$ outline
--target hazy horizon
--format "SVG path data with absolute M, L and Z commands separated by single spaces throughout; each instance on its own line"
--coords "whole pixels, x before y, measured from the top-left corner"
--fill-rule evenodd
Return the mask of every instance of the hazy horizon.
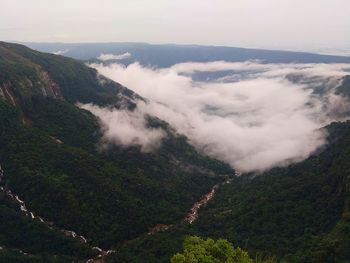
M 293 1 L 289 0 L 283 1 L 271 0 L 259 1 L 255 0 L 247 1 L 240 0 L 236 1 L 219 0 L 214 3 L 208 0 L 177 1 L 161 0 L 147 0 L 117 1 L 105 0 L 98 2 L 90 0 L 57 1 L 47 0 L 28 1 L 20 0 L 1 0 L 3 7 L 0 12 L 0 39 L 5 41 L 26 42 L 83 43 L 128 42 L 159 44 L 178 44 L 223 46 L 280 50 L 303 51 L 327 54 L 350 55 L 350 21 L 347 10 L 350 10 L 350 2 L 345 0 L 325 1 L 327 0 Z
M 207 44 L 185 43 L 166 43 L 168 42 L 161 43 L 157 43 L 138 41 L 102 41 L 98 42 L 94 41 L 74 42 L 62 42 L 58 41 L 54 42 L 48 41 L 31 41 L 9 40 L 0 40 L 5 42 L 23 44 L 23 45 L 30 44 L 53 44 L 72 45 L 97 44 L 95 45 L 104 44 L 134 44 L 155 45 L 184 46 L 221 47 L 235 48 L 250 49 L 262 50 L 275 51 L 300 52 L 306 53 L 310 53 L 323 55 L 338 56 L 350 57 L 350 48 L 329 49 L 325 48 L 313 49 L 302 49 L 283 47 L 265 47 L 253 46 L 223 45 Z

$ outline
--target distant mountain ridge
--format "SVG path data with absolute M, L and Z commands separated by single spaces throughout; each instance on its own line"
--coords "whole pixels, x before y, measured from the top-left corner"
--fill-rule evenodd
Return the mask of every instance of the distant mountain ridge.
M 299 52 L 272 50 L 254 49 L 216 46 L 182 45 L 167 44 L 161 45 L 141 43 L 72 43 L 68 44 L 62 43 L 23 43 L 27 46 L 43 52 L 58 52 L 62 55 L 82 60 L 94 60 L 103 53 L 108 54 L 119 55 L 129 53 L 132 55 L 128 58 L 115 61 L 127 64 L 132 63 L 136 61 L 145 66 L 168 67 L 178 63 L 189 62 L 208 62 L 221 60 L 231 62 L 239 62 L 249 60 L 259 60 L 265 63 L 350 63 L 350 57 L 340 56 L 322 55 L 304 52 Z

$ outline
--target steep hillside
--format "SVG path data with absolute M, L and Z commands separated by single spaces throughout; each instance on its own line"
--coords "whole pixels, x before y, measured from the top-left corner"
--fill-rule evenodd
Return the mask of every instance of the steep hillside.
M 96 245 L 107 249 L 121 242 L 135 238 L 144 233 L 157 224 L 172 224 L 182 219 L 195 201 L 215 184 L 233 173 L 232 169 L 227 165 L 199 154 L 187 141 L 185 137 L 175 134 L 165 122 L 150 117 L 150 125 L 162 126 L 167 135 L 158 150 L 150 153 L 141 153 L 138 147 L 122 148 L 115 145 L 106 151 L 99 151 L 97 147 L 101 137 L 98 121 L 92 114 L 75 106 L 76 102 L 91 102 L 96 104 L 127 108 L 133 110 L 136 105 L 134 101 L 142 98 L 118 84 L 98 75 L 96 71 L 73 59 L 33 51 L 23 46 L 4 43 L 0 43 L 0 85 L 2 91 L 0 101 L 0 163 L 5 175 L 1 178 L 0 213 L 5 220 L 0 223 L 2 228 L 9 228 L 13 231 L 2 232 L 0 236 L 1 257 L 27 258 L 33 262 L 42 262 L 44 254 L 56 255 L 67 258 L 86 259 L 95 253 L 91 247 Z M 58 229 L 73 230 L 87 239 L 87 246 L 83 242 L 73 243 L 76 239 L 68 237 L 59 241 L 57 234 Z M 29 212 L 19 211 L 20 203 L 14 198 L 8 198 L 10 192 L 24 201 Z M 56 243 L 56 250 L 44 246 L 41 236 L 46 234 L 48 242 Z M 70 243 L 77 244 L 81 252 L 70 252 L 64 248 Z M 16 240 L 15 236 L 23 236 L 23 231 L 27 234 L 29 244 Z M 47 226 L 36 219 L 30 220 L 31 212 L 47 222 Z M 20 227 L 13 228 L 8 219 L 11 215 Z M 21 249 L 24 253 L 17 255 L 13 249 Z M 26 231 L 26 224 L 35 231 Z
M 95 104 L 134 111 L 141 97 L 119 84 L 107 79 L 82 63 L 72 59 L 31 50 L 23 46 L 0 42 L 0 262 L 83 262 L 102 255 L 105 262 L 168 262 L 171 256 L 182 249 L 181 245 L 184 238 L 189 235 L 228 239 L 232 243 L 249 251 L 253 258 L 255 254 L 274 255 L 283 262 L 349 262 L 350 241 L 349 204 L 350 122 L 335 123 L 327 127 L 330 144 L 303 162 L 283 168 L 277 168 L 262 174 L 245 174 L 224 185 L 219 183 L 227 180 L 234 172 L 229 166 L 199 153 L 188 143 L 187 138 L 176 133 L 165 121 L 149 116 L 147 124 L 151 127 L 161 127 L 166 135 L 158 149 L 147 153 L 141 152 L 139 146 L 123 147 L 114 144 L 103 150 L 99 147 L 102 136 L 99 122 L 94 115 L 76 106 L 78 102 Z M 213 198 L 204 209 L 199 211 L 199 219 L 189 226 L 183 220 L 193 204 L 217 184 L 221 184 Z M 345 77 L 337 92 L 349 96 L 349 78 Z
M 21 45 L 0 42 L 0 95 L 14 105 L 23 106 L 27 100 L 34 96 L 40 96 L 49 97 L 60 100 L 65 100 L 72 103 L 79 102 L 84 103 L 93 102 L 97 104 L 116 104 L 139 97 L 131 91 L 117 83 L 113 82 L 97 73 L 97 71 L 84 65 L 84 64 L 73 59 L 38 52 Z
M 282 262 L 301 262 L 305 263 L 314 262 L 349 262 L 350 256 L 350 209 L 349 205 L 350 197 L 349 184 L 350 176 L 350 122 L 344 123 L 335 123 L 327 127 L 329 134 L 329 145 L 321 152 L 300 163 L 284 168 L 277 168 L 263 174 L 247 174 L 234 179 L 231 184 L 224 185 L 220 188 L 215 197 L 200 213 L 199 219 L 191 226 L 181 225 L 170 231 L 158 235 L 136 240 L 132 243 L 122 245 L 118 248 L 119 254 L 109 256 L 108 262 L 136 262 L 148 258 L 142 262 L 169 262 L 169 258 L 181 249 L 181 243 L 187 235 L 195 235 L 218 238 L 226 238 L 235 245 L 248 250 L 251 254 L 274 255 Z
M 223 188 L 214 201 L 203 211 L 203 215 L 198 223 L 198 230 L 209 235 L 224 236 L 235 243 L 244 244 L 247 248 L 272 253 L 281 257 L 285 257 L 294 262 L 348 262 L 350 243 L 348 238 L 350 234 L 349 208 L 350 140 L 350 122 L 332 124 L 328 128 L 331 143 L 319 154 L 311 157 L 303 162 L 281 169 L 274 169 L 264 174 L 251 179 L 247 176 L 238 179 L 236 183 Z

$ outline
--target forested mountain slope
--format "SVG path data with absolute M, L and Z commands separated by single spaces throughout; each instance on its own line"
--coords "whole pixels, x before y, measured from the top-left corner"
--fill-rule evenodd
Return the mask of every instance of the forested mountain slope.
M 203 211 L 197 225 L 197 230 L 210 236 L 224 236 L 235 244 L 243 244 L 252 251 L 261 251 L 274 254 L 291 262 L 347 262 L 350 258 L 350 239 L 349 202 L 350 194 L 349 190 L 350 170 L 350 122 L 344 123 L 334 123 L 328 127 L 330 144 L 320 153 L 311 157 L 300 163 L 292 165 L 287 168 L 276 168 L 264 174 L 257 176 L 249 175 L 238 178 L 234 184 L 224 186 L 213 201 Z
M 46 262 L 45 255 L 58 255 L 58 262 L 63 262 L 63 258 L 81 260 L 86 259 L 97 253 L 90 248 L 96 245 L 106 249 L 126 240 L 133 239 L 159 223 L 170 224 L 182 219 L 195 200 L 226 176 L 233 173 L 232 169 L 227 165 L 199 154 L 193 147 L 189 145 L 186 138 L 177 134 L 163 121 L 150 117 L 150 125 L 163 127 L 167 135 L 164 139 L 160 148 L 150 153 L 141 153 L 138 147 L 123 148 L 114 146 L 105 151 L 98 150 L 101 133 L 97 119 L 90 113 L 75 106 L 76 102 L 91 103 L 133 110 L 136 106 L 135 101 L 142 98 L 117 83 L 98 75 L 96 71 L 73 59 L 33 51 L 23 46 L 0 42 L 0 162 L 5 174 L 1 181 L 2 192 L 0 196 L 1 210 L 1 227 L 8 230 L 0 233 L 0 246 L 4 248 L 0 253 L 0 259 L 10 257 L 21 262 Z M 6 191 L 11 191 L 25 201 L 28 209 L 54 226 L 51 230 L 36 219 L 32 220 L 19 211 L 18 204 L 6 196 Z M 87 244 L 62 236 L 55 229 L 73 230 L 87 238 Z M 22 240 L 24 233 L 28 236 L 27 243 Z M 18 248 L 28 255 L 17 253 Z M 68 246 L 72 246 L 72 251 L 64 249 Z M 51 242 L 55 248 L 46 247 Z M 46 242 L 41 238 L 44 234 Z
M 21 45 L 0 42 L 0 85 L 1 89 L 0 94 L 12 103 L 21 104 L 33 96 L 38 95 L 46 97 L 51 97 L 60 100 L 64 99 L 69 102 L 76 102 L 78 101 L 82 103 L 93 102 L 97 104 L 110 104 L 117 103 L 122 101 L 121 97 L 126 98 L 134 98 L 138 96 L 128 89 L 97 74 L 97 71 L 84 65 L 84 64 L 73 59 L 55 55 L 38 52 Z
M 349 204 L 350 198 L 350 122 L 344 123 L 335 123 L 327 127 L 329 135 L 329 144 L 321 151 L 304 161 L 285 168 L 276 168 L 262 174 L 246 174 L 236 178 L 232 182 L 221 187 L 212 201 L 203 209 L 199 213 L 199 219 L 192 226 L 180 225 L 171 231 L 162 233 L 156 236 L 146 236 L 131 243 L 122 245 L 118 248 L 119 253 L 109 257 L 108 262 L 136 262 L 146 258 L 143 262 L 168 262 L 172 255 L 181 250 L 181 244 L 184 238 L 189 235 L 228 239 L 234 246 L 238 246 L 249 251 L 251 255 L 273 255 L 281 262 L 301 262 L 305 263 L 314 262 L 350 262 L 350 208 Z
M 124 147 L 113 145 L 101 151 L 99 146 L 102 136 L 99 123 L 94 115 L 78 107 L 76 103 L 91 103 L 133 111 L 142 98 L 130 90 L 102 76 L 82 63 L 69 58 L 33 51 L 23 46 L 0 42 L 0 163 L 1 167 L 0 188 L 0 262 L 83 262 L 102 254 L 93 246 L 100 246 L 105 252 L 111 248 L 118 251 L 104 256 L 105 262 L 169 262 L 170 257 L 182 249 L 181 243 L 187 235 L 229 239 L 233 244 L 247 250 L 254 259 L 255 254 L 273 255 L 283 262 L 349 262 L 350 240 L 349 206 L 350 142 L 350 122 L 335 123 L 327 127 L 329 144 L 304 161 L 284 168 L 276 168 L 261 174 L 245 174 L 232 180 L 230 184 L 222 185 L 205 208 L 199 211 L 199 219 L 189 226 L 182 221 L 194 202 L 215 185 L 235 173 L 228 165 L 200 154 L 190 145 L 185 137 L 178 134 L 164 121 L 149 116 L 148 123 L 149 127 L 161 127 L 166 134 L 160 147 L 153 152 L 143 153 L 138 146 Z M 152 235 L 148 234 L 150 228 L 159 225 L 173 225 L 169 230 Z M 350 88 L 347 76 L 337 91 L 348 96 Z M 62 230 L 74 231 L 85 238 L 74 238 Z M 20 198 L 26 203 L 27 212 L 23 211 Z

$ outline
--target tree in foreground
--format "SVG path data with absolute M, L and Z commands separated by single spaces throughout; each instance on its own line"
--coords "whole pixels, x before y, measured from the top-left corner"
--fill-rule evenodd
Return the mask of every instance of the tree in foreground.
M 247 252 L 243 250 L 238 247 L 234 249 L 233 245 L 224 239 L 215 240 L 208 238 L 206 240 L 196 236 L 189 236 L 184 240 L 183 245 L 184 250 L 183 253 L 178 253 L 174 255 L 171 259 L 171 263 L 253 263 L 254 261 L 249 256 Z

